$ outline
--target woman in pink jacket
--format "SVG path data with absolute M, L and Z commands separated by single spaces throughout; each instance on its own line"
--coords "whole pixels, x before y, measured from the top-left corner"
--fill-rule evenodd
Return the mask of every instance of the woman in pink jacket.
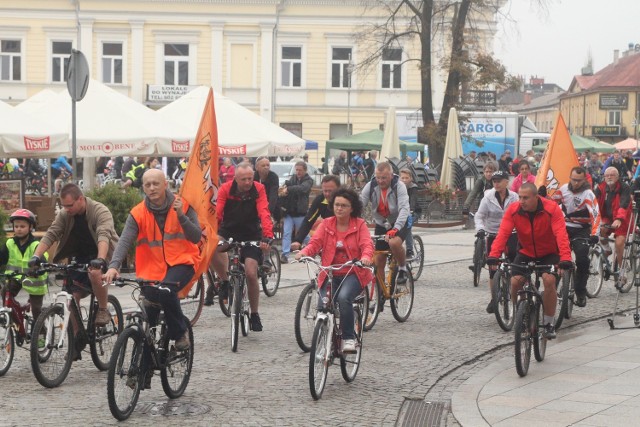
M 528 182 L 535 184 L 535 176 L 531 174 L 531 168 L 529 163 L 527 160 L 521 159 L 518 166 L 519 174 L 515 178 L 511 185 L 510 190 L 518 194 L 519 189 L 523 183 Z
M 329 206 L 336 216 L 325 219 L 320 225 L 307 246 L 294 257 L 299 260 L 302 256 L 313 256 L 321 252 L 321 264 L 325 266 L 345 263 L 351 260 L 358 259 L 366 266 L 371 266 L 374 250 L 369 231 L 364 220 L 360 217 L 362 210 L 362 205 L 357 194 L 353 190 L 342 187 L 333 193 Z M 356 345 L 352 304 L 363 288 L 373 279 L 373 275 L 369 269 L 348 267 L 343 270 L 334 272 L 332 289 L 336 289 L 341 284 L 340 289 L 335 297 L 338 304 L 343 327 L 343 347 L 342 351 L 347 353 L 356 351 Z M 327 290 L 326 275 L 323 271 L 318 278 L 321 285 L 321 297 L 325 296 Z

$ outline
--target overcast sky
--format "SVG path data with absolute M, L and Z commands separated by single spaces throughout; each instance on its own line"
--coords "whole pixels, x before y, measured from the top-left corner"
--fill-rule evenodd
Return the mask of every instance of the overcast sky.
M 619 49 L 621 53 L 626 50 L 629 43 L 640 43 L 640 0 L 547 0 L 548 10 L 546 14 L 531 6 L 531 0 L 510 0 L 505 9 L 517 23 L 501 23 L 494 47 L 496 56 L 501 60 L 512 74 L 525 75 L 527 83 L 530 76 L 544 77 L 546 83 L 556 83 L 566 91 L 574 75 L 580 74 L 581 69 L 585 64 L 590 51 L 595 72 L 612 62 L 614 49 Z

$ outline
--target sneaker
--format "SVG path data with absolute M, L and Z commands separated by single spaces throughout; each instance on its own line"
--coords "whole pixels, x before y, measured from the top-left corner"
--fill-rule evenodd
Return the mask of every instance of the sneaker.
M 354 339 L 344 339 L 342 343 L 342 352 L 345 353 L 355 353 L 357 352 L 356 347 L 356 340 Z
M 622 292 L 622 290 L 626 284 L 627 282 L 627 277 L 625 276 L 620 276 L 617 281 L 616 281 L 614 286 L 618 291 Z
M 96 314 L 95 321 L 95 325 L 99 327 L 105 326 L 106 325 L 111 322 L 111 315 L 107 309 L 99 309 L 97 313 Z
M 288 264 L 288 258 L 286 254 L 285 256 L 284 252 L 281 256 L 280 260 L 282 264 Z
M 406 284 L 407 280 L 407 272 L 404 270 L 399 270 L 397 276 L 396 282 L 397 284 L 402 285 Z
M 577 298 L 575 304 L 579 307 L 585 307 L 587 303 L 587 301 L 586 296 L 582 295 L 583 296 L 577 296 Z
M 494 312 L 494 302 L 492 299 L 487 306 L 486 308 L 486 312 L 489 314 L 493 314 Z
M 182 337 L 175 341 L 175 348 L 179 351 L 185 351 L 189 349 L 190 347 L 190 343 L 188 331 L 187 329 Z
M 549 340 L 555 339 L 557 337 L 554 325 L 550 324 L 546 324 L 543 332 L 543 336 Z
M 205 297 L 204 305 L 209 306 L 213 305 L 214 293 L 214 285 L 213 283 L 208 286 Z
M 230 285 L 229 281 L 223 281 L 220 283 L 219 294 L 219 298 L 223 300 L 228 300 L 229 290 Z
M 259 332 L 263 330 L 263 328 L 260 317 L 258 313 L 251 313 L 250 323 L 251 329 L 252 331 Z

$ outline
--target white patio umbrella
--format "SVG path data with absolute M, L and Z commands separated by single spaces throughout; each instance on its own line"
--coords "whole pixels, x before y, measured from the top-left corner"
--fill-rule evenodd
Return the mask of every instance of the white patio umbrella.
M 462 146 L 458 118 L 457 113 L 455 108 L 451 108 L 449 112 L 448 125 L 444 151 L 443 162 L 440 177 L 441 186 L 444 188 L 446 186 L 453 190 L 453 179 L 452 175 L 453 169 L 451 163 L 451 159 L 455 159 L 463 155 L 463 151 Z
M 380 154 L 380 160 L 385 161 L 390 158 L 400 158 L 400 149 L 398 133 L 396 121 L 396 114 L 395 107 L 390 106 L 386 113 L 385 125 L 383 139 Z

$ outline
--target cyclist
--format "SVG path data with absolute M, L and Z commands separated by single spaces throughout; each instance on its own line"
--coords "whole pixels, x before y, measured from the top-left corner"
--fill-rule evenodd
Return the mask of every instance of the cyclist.
M 306 256 L 314 256 L 321 252 L 321 262 L 323 266 L 342 264 L 351 260 L 358 259 L 365 265 L 372 265 L 373 245 L 366 223 L 360 216 L 362 212 L 362 204 L 355 191 L 342 187 L 335 192 L 328 205 L 336 215 L 323 221 L 307 246 L 295 255 L 296 260 Z M 347 354 L 356 352 L 356 338 L 352 305 L 354 300 L 365 286 L 374 278 L 369 269 L 353 269 L 349 266 L 335 272 L 330 286 L 335 290 L 340 287 L 335 299 L 338 303 L 343 334 L 342 351 Z M 318 283 L 321 288 L 321 302 L 327 292 L 326 274 L 322 272 L 319 277 Z
M 628 185 L 620 181 L 620 175 L 618 169 L 614 166 L 609 166 L 604 173 L 604 181 L 597 186 L 594 192 L 600 208 L 600 212 L 602 223 L 610 226 L 610 228 L 601 227 L 600 231 L 602 237 L 606 237 L 613 231 L 615 239 L 615 245 L 617 264 L 618 268 L 621 266 L 625 242 L 630 220 L 632 207 L 631 198 L 631 190 Z M 624 277 L 620 277 L 615 286 L 620 289 L 622 283 L 619 281 L 627 279 Z
M 73 173 L 73 168 L 68 162 L 66 156 L 59 156 L 51 165 L 52 178 L 54 181 L 54 189 L 55 194 L 60 193 L 62 185 L 62 181 L 67 177 Z
M 142 175 L 142 188 L 145 194 L 145 199 L 133 208 L 128 216 L 119 242 L 103 279 L 109 283 L 119 276 L 119 270 L 132 244 L 136 241 L 136 276 L 146 280 L 155 280 L 163 282 L 161 289 L 143 288 L 146 299 L 151 303 L 148 308 L 151 325 L 155 324 L 160 310 L 154 303 L 162 306 L 168 330 L 168 338 L 175 341 L 175 348 L 181 351 L 188 350 L 190 343 L 186 320 L 182 312 L 177 293 L 192 281 L 200 259 L 200 253 L 197 244 L 201 238 L 201 230 L 196 212 L 187 202 L 170 191 L 163 171 L 151 168 Z
M 562 274 L 564 269 L 572 269 L 571 252 L 563 214 L 559 206 L 551 200 L 540 197 L 534 183 L 524 183 L 519 190 L 519 203 L 512 204 L 505 212 L 497 235 L 493 243 L 487 263 L 494 270 L 496 266 L 514 227 L 517 233 L 519 244 L 519 250 L 514 260 L 514 264 L 524 264 L 532 261 L 544 265 L 551 265 L 555 264 L 559 265 L 558 276 Z M 557 301 L 556 288 L 557 276 L 547 271 L 542 274 L 545 291 L 543 297 L 545 330 L 543 335 L 548 339 L 554 339 L 556 335 L 554 321 Z M 511 295 L 518 295 L 524 280 L 524 275 L 521 269 L 514 267 L 512 271 L 511 288 Z
M 587 302 L 586 293 L 586 286 L 588 278 L 590 262 L 589 257 L 589 243 L 597 244 L 600 225 L 600 217 L 598 205 L 596 198 L 586 177 L 586 168 L 577 166 L 570 171 L 570 182 L 561 186 L 551 198 L 560 204 L 565 215 L 566 227 L 572 249 L 575 253 L 576 273 L 575 293 L 576 297 L 576 306 L 585 307 Z
M 144 162 L 138 165 L 134 166 L 126 173 L 124 181 L 121 186 L 124 188 L 131 186 L 135 188 L 142 188 L 142 178 L 145 172 L 151 169 L 156 169 L 159 164 L 159 160 L 154 157 L 147 157 Z
M 36 217 L 32 212 L 26 209 L 19 209 L 12 213 L 9 219 L 13 227 L 14 237 L 7 239 L 4 245 L 0 246 L 0 266 L 5 266 L 5 273 L 15 272 L 25 274 L 28 272 L 28 261 L 33 255 L 38 244 L 38 242 L 33 234 L 36 226 Z M 8 290 L 16 297 L 22 287 L 29 295 L 29 300 L 34 322 L 37 320 L 42 310 L 43 298 L 47 291 L 47 273 L 37 277 L 30 277 L 25 280 L 13 280 L 7 282 Z
M 267 251 L 273 236 L 273 228 L 266 195 L 263 185 L 253 180 L 254 174 L 251 164 L 247 162 L 241 162 L 235 169 L 235 179 L 221 185 L 218 192 L 217 209 L 219 225 L 218 234 L 221 239 L 227 239 L 232 238 L 236 241 L 260 241 L 260 248 L 252 246 L 243 247 L 241 251 L 241 260 L 244 264 L 247 281 L 250 306 L 251 310 L 251 331 L 262 331 L 263 327 L 258 313 L 260 290 L 258 284 L 258 265 L 262 262 L 263 251 Z M 221 281 L 219 298 L 228 299 L 229 282 L 228 277 L 228 256 L 218 247 L 212 258 L 211 265 Z
M 375 249 L 381 251 L 390 250 L 398 264 L 398 274 L 396 282 L 401 285 L 407 282 L 406 257 L 403 243 L 408 233 L 407 220 L 410 214 L 409 198 L 406 187 L 400 180 L 398 176 L 393 174 L 391 165 L 387 162 L 380 162 L 376 167 L 374 178 L 361 190 L 360 199 L 363 205 L 363 209 L 370 203 L 372 209 L 376 235 L 386 234 L 384 241 L 377 241 Z M 376 268 L 383 273 L 387 257 L 383 253 L 375 258 Z
M 340 186 L 339 176 L 333 175 L 326 175 L 322 178 L 321 185 L 322 193 L 315 197 L 300 227 L 295 236 L 291 245 L 291 250 L 296 250 L 300 249 L 301 245 L 305 240 L 316 222 L 319 218 L 325 219 L 334 216 L 334 214 L 330 207 L 330 199 L 332 195 Z
M 478 238 L 484 238 L 486 232 L 493 235 L 488 236 L 486 252 L 487 254 L 491 253 L 491 248 L 505 212 L 510 205 L 517 203 L 519 199 L 518 194 L 507 189 L 509 181 L 509 173 L 502 171 L 497 171 L 492 174 L 491 181 L 493 185 L 493 189 L 487 190 L 474 217 L 475 227 Z M 512 232 L 507 241 L 507 253 L 510 262 L 513 262 L 517 251 L 517 235 Z M 493 278 L 495 274 L 494 270 L 490 271 L 489 288 L 492 299 L 493 293 Z M 494 313 L 494 301 L 491 299 L 486 309 L 487 313 Z
M 410 209 L 410 214 L 408 218 L 408 231 L 406 239 L 406 254 L 407 258 L 411 259 L 415 256 L 412 231 L 412 225 L 417 222 L 418 216 L 421 211 L 421 209 L 418 204 L 418 186 L 413 182 L 412 173 L 407 167 L 400 170 L 400 180 L 404 183 L 408 193 Z
M 480 200 L 483 198 L 485 191 L 492 189 L 493 187 L 491 179 L 494 172 L 498 171 L 498 165 L 494 162 L 490 161 L 485 164 L 483 171 L 483 175 L 476 180 L 473 188 L 467 197 L 463 205 L 462 213 L 465 220 L 468 218 L 469 212 L 471 207 L 477 199 Z
M 522 158 L 518 164 L 518 169 L 519 173 L 514 179 L 511 185 L 510 190 L 517 193 L 521 185 L 525 182 L 535 183 L 535 176 L 531 172 L 531 167 L 528 161 Z

